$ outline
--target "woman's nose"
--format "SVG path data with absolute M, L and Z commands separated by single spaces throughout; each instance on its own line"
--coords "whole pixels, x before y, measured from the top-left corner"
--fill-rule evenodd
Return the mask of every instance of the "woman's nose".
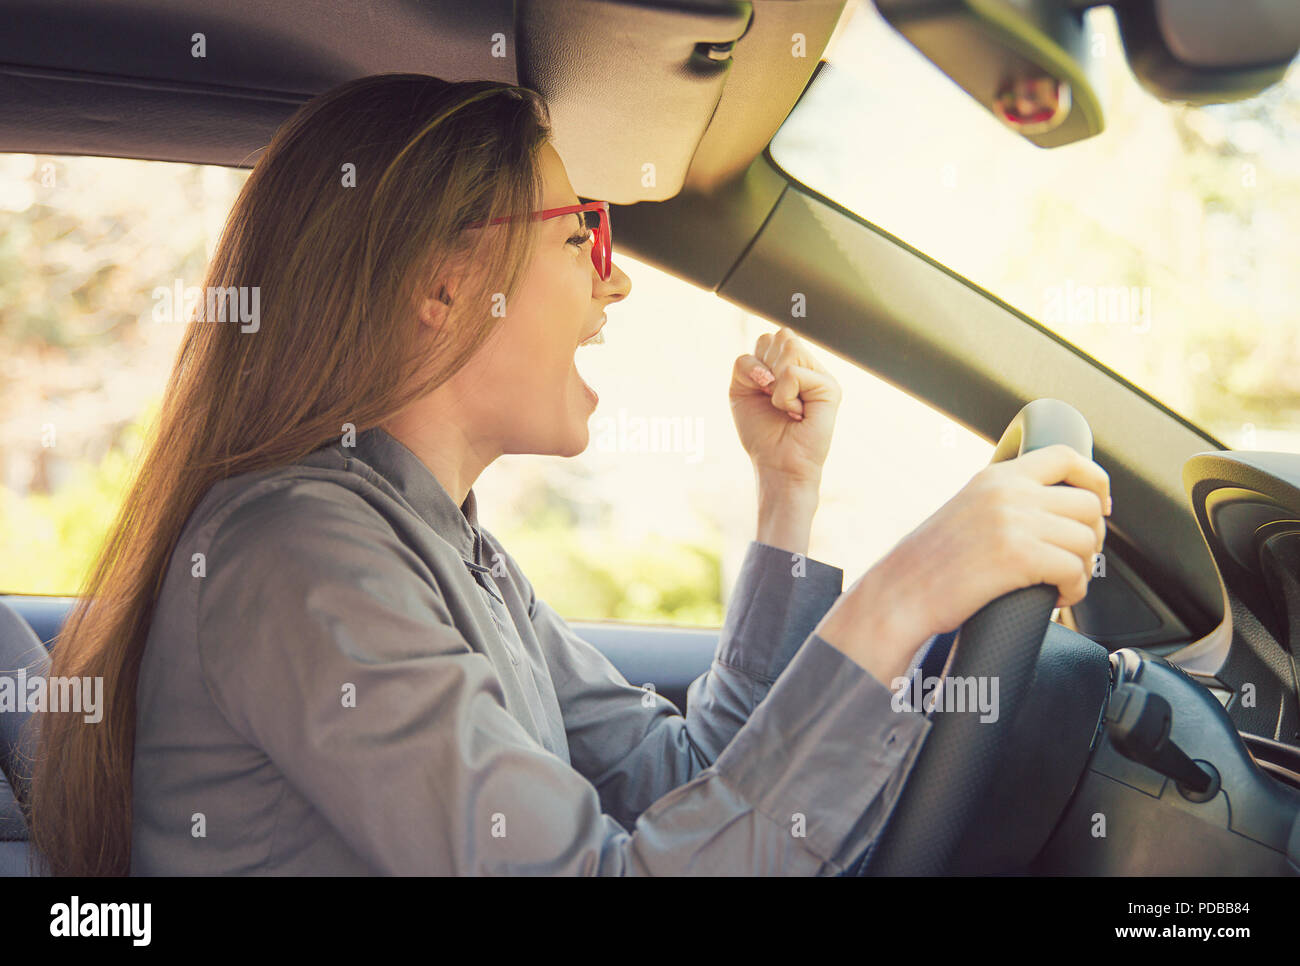
M 616 262 L 612 262 L 609 280 L 600 281 L 597 273 L 597 296 L 608 299 L 612 302 L 623 299 L 629 294 L 631 287 L 631 279 L 624 273 Z

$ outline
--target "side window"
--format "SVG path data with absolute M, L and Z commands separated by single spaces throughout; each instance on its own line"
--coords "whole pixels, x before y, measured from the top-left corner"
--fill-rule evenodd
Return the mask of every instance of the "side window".
M 632 279 L 631 296 L 609 310 L 605 345 L 579 348 L 574 359 L 581 374 L 602 398 L 589 423 L 588 451 L 573 459 L 513 455 L 497 461 L 476 484 L 481 520 L 517 558 L 538 593 L 567 618 L 720 626 L 734 579 L 757 524 L 753 469 L 735 433 L 727 393 L 734 357 L 752 349 L 758 337 L 779 327 L 653 268 L 622 255 L 619 263 Z M 991 457 L 993 445 L 919 401 L 816 344 L 814 349 L 844 390 L 813 529 L 810 555 L 844 569 L 846 587 L 962 487 Z
M 0 593 L 76 594 L 113 520 L 172 365 L 184 324 L 157 319 L 153 294 L 160 287 L 198 285 L 231 204 L 248 173 L 225 168 L 111 159 L 0 154 L 0 197 L 7 228 L 0 236 L 0 417 L 6 445 L 0 455 Z M 755 530 L 755 479 L 731 420 L 727 391 L 733 359 L 777 327 L 642 263 L 619 256 L 633 283 L 632 295 L 610 311 L 605 344 L 578 349 L 575 364 L 600 395 L 587 451 L 576 459 L 510 455 L 488 469 L 475 486 L 482 521 L 520 562 L 539 594 L 567 618 L 719 627 L 738 567 Z M 811 555 L 844 568 L 846 586 L 961 487 L 990 456 L 991 446 L 909 396 L 822 349 L 817 351 L 845 389 L 812 536 Z
M 0 376 L 0 419 L 5 443 L 0 458 L 0 593 L 76 594 L 117 512 L 148 422 L 156 411 L 185 325 L 155 312 L 157 289 L 199 285 L 216 239 L 247 172 L 219 167 L 106 158 L 0 154 Z

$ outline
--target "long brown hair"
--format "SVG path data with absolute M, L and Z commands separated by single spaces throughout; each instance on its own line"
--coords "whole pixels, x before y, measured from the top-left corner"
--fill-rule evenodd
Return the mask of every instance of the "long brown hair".
M 171 554 L 187 519 L 208 489 L 225 477 L 290 463 L 341 436 L 348 422 L 359 431 L 381 423 L 453 375 L 492 332 L 492 294 L 514 292 L 533 250 L 531 222 L 518 216 L 497 232 L 464 231 L 476 219 L 525 214 L 540 207 L 542 182 L 537 152 L 552 132 L 545 104 L 533 90 L 491 82 L 451 83 L 420 74 L 384 74 L 354 80 L 309 101 L 278 130 L 237 197 L 206 273 L 203 290 L 258 287 L 259 324 L 191 319 L 167 387 L 163 406 L 122 507 L 52 653 L 51 676 L 103 676 L 106 710 L 101 722 L 89 725 L 80 714 L 36 713 L 35 758 L 28 815 L 36 869 L 57 875 L 127 874 L 130 867 L 137 679 L 151 618 Z M 446 325 L 432 329 L 417 322 L 417 308 L 457 264 L 482 268 L 459 289 Z

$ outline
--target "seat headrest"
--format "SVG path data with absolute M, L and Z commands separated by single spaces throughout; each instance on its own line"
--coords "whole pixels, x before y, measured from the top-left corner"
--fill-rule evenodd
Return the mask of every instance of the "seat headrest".
M 31 714 L 23 702 L 10 700 L 19 696 L 21 670 L 27 678 L 48 676 L 50 661 L 48 652 L 32 628 L 12 607 L 0 601 L 0 687 L 10 691 L 7 697 L 0 691 L 0 739 L 0 766 L 20 802 L 26 804 L 33 748 L 32 736 L 24 730 Z

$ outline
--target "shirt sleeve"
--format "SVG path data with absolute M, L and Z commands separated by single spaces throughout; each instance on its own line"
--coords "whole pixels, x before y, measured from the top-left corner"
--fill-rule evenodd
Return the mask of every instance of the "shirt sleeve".
M 199 533 L 208 571 L 197 583 L 198 650 L 210 695 L 237 733 L 260 749 L 377 872 L 391 874 L 837 874 L 863 849 L 879 824 L 859 821 L 874 809 L 882 823 L 929 722 L 890 709 L 890 692 L 868 673 L 814 634 L 804 642 L 767 697 L 713 764 L 647 807 L 630 830 L 602 810 L 599 791 L 579 772 L 540 746 L 508 712 L 491 662 L 471 649 L 454 624 L 431 573 L 365 501 L 326 483 L 299 482 L 246 502 Z
M 581 638 L 545 601 L 540 600 L 512 557 L 502 551 L 512 578 L 521 582 L 530 617 L 552 673 L 574 767 L 596 785 L 606 810 L 624 824 L 631 825 L 648 805 L 712 764 L 749 718 L 842 590 L 842 570 L 756 541 L 750 543 L 732 594 L 711 667 L 690 684 L 685 717 L 668 699 L 644 687 L 630 684 L 602 652 Z M 488 535 L 495 550 L 501 546 Z

